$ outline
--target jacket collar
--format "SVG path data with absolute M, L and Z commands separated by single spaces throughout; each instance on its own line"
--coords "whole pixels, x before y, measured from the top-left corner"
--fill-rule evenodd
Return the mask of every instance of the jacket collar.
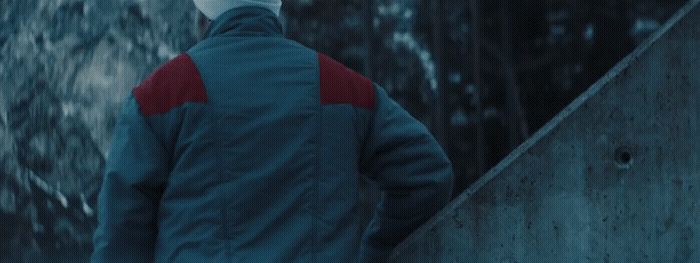
M 215 20 L 211 24 L 206 34 L 207 38 L 218 36 L 254 36 L 283 37 L 282 27 L 278 18 L 273 12 L 264 8 L 256 7 L 239 7 L 227 11 L 222 14 Z

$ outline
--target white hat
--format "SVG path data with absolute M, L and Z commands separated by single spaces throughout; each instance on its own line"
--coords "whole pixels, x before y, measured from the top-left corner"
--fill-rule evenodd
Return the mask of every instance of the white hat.
M 231 9 L 239 7 L 248 6 L 254 6 L 266 8 L 279 15 L 280 9 L 282 4 L 281 0 L 193 0 L 198 9 L 206 16 L 210 19 L 214 20 L 223 13 Z

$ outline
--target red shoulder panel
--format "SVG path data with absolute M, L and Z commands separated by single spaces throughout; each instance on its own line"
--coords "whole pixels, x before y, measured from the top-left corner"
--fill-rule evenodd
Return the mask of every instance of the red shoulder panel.
M 141 111 L 145 116 L 166 113 L 174 107 L 180 106 L 187 102 L 208 102 L 205 88 L 200 74 L 196 66 L 189 55 L 183 53 L 163 65 L 142 82 L 138 87 L 133 88 L 133 93 L 140 106 Z
M 322 105 L 335 104 L 351 104 L 355 106 L 370 109 L 374 108 L 375 99 L 374 86 L 372 81 L 349 69 L 340 63 L 323 54 L 318 53 L 318 57 L 320 68 L 320 92 Z

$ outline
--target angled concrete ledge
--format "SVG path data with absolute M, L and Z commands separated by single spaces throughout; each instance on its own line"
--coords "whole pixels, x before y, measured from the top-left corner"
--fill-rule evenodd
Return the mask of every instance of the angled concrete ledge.
M 400 262 L 700 262 L 700 0 L 691 1 L 645 42 L 535 134 L 400 245 L 394 252 L 391 261 Z

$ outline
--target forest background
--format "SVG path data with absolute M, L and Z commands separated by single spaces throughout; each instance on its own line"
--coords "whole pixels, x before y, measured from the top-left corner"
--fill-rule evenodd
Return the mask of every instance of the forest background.
M 681 0 L 523 0 L 284 0 L 281 18 L 286 36 L 330 56 L 372 79 L 433 132 L 452 160 L 456 176 L 455 195 L 460 193 L 548 121 L 655 30 L 686 1 Z M 197 40 L 197 12 L 190 0 L 147 1 L 143 0 L 0 0 L 0 121 L 0 262 L 57 261 L 84 261 L 92 250 L 91 239 L 95 224 L 96 199 L 119 107 L 129 91 L 157 67 L 195 44 Z M 369 182 L 363 190 L 364 217 L 367 221 L 372 214 L 370 205 L 377 200 L 376 187 Z

